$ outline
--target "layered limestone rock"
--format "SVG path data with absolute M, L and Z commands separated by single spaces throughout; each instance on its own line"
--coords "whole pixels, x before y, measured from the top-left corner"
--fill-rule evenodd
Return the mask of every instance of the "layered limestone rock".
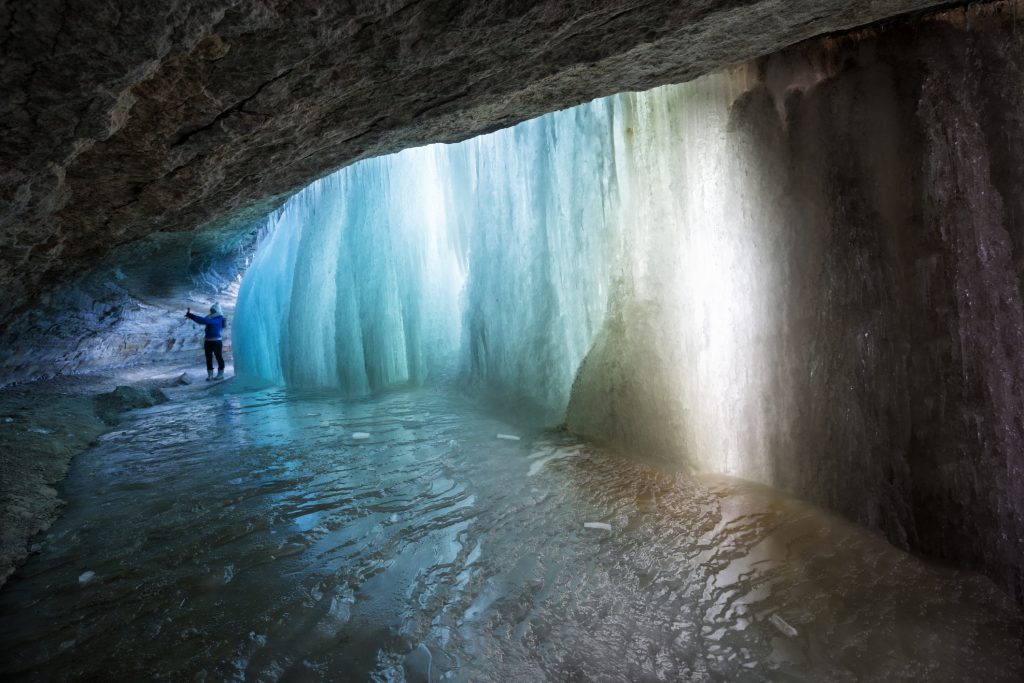
M 933 0 L 881 0 L 869 3 L 814 0 L 796 2 L 704 0 L 697 2 L 471 2 L 425 1 L 316 3 L 273 0 L 174 0 L 116 3 L 46 0 L 35 3 L 0 3 L 0 289 L 0 321 L 95 264 L 114 247 L 162 231 L 205 230 L 232 236 L 311 179 L 358 159 L 432 141 L 455 140 L 602 95 L 688 79 L 725 64 L 746 60 L 820 33 L 842 29 L 935 4 Z

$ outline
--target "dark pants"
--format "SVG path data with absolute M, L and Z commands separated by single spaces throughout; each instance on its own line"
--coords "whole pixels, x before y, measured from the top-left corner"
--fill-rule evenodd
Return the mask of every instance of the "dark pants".
M 216 341 L 206 340 L 204 343 L 204 351 L 206 360 L 206 364 L 208 372 L 212 372 L 213 368 L 213 356 L 216 356 L 219 371 L 223 372 L 225 365 L 222 352 L 223 346 L 223 341 Z

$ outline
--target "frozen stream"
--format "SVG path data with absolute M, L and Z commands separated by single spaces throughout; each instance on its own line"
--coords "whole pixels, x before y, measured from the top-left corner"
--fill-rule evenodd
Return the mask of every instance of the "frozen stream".
M 725 479 L 700 479 L 610 454 L 562 435 L 503 421 L 456 394 L 432 390 L 398 392 L 358 401 L 279 390 L 249 390 L 231 384 L 189 390 L 194 396 L 138 413 L 75 462 L 61 492 L 70 504 L 42 547 L 0 592 L 0 678 L 18 680 L 368 680 L 597 680 L 1018 681 L 1024 679 L 1020 615 L 986 578 L 927 565 L 859 529 L 765 488 Z M 612 530 L 584 527 L 589 521 L 609 524 Z

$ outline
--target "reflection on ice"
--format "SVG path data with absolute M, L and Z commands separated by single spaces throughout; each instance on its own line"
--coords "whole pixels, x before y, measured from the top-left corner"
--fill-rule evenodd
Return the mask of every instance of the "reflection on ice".
M 135 422 L 77 460 L 64 492 L 70 507 L 43 547 L 0 593 L 0 677 L 140 679 L 361 680 L 1021 680 L 1021 616 L 989 581 L 974 575 L 933 567 L 892 548 L 880 538 L 767 488 L 725 478 L 699 478 L 621 457 L 561 434 L 501 421 L 455 395 L 426 390 L 355 400 L 278 390 L 231 393 L 227 386 L 191 403 L 162 405 L 139 413 Z M 495 439 L 513 432 L 520 440 Z

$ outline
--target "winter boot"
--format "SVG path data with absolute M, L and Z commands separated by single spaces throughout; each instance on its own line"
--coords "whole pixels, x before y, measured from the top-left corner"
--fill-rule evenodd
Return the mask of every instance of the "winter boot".
M 214 378 L 213 372 L 212 371 L 208 371 L 208 375 L 207 376 L 206 381 L 212 381 Z
M 223 370 L 219 370 L 217 374 L 215 379 L 218 380 L 223 380 L 224 378 L 224 372 Z

